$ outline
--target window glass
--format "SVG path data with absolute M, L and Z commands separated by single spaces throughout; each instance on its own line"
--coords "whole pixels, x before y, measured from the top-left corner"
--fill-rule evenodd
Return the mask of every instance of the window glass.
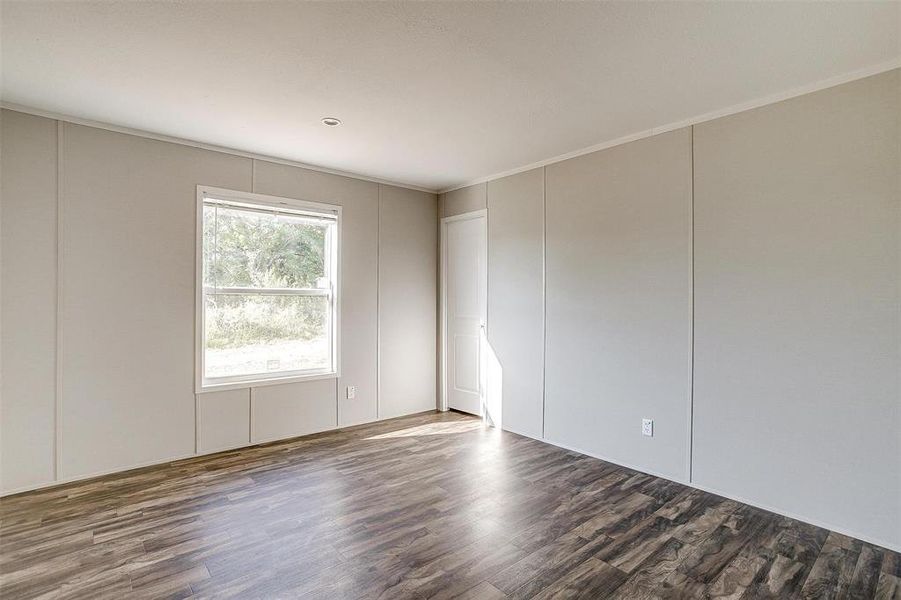
M 205 287 L 301 288 L 315 288 L 321 286 L 326 275 L 326 238 L 329 224 L 318 219 L 268 212 L 259 212 L 208 205 L 204 207 Z
M 241 295 L 224 294 L 206 296 L 206 377 L 212 378 L 315 369 L 328 369 L 330 365 L 330 319 L 328 298 L 324 296 L 267 295 Z
M 336 297 L 337 219 L 334 213 L 317 214 L 312 211 L 292 211 L 279 206 L 247 205 L 208 199 L 203 203 L 202 224 L 202 385 L 214 385 L 334 372 L 336 335 L 335 320 Z

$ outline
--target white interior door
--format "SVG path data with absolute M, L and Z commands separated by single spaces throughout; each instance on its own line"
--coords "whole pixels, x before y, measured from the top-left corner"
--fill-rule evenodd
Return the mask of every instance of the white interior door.
M 445 367 L 444 388 L 447 407 L 477 415 L 483 415 L 481 380 L 481 331 L 486 322 L 487 302 L 487 244 L 486 219 L 484 211 L 444 219 L 443 263 L 445 279 L 444 292 L 444 355 Z

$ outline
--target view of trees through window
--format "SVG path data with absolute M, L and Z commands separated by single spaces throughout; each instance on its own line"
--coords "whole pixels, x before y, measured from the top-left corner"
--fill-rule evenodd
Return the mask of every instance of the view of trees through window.
M 330 279 L 330 234 L 335 221 L 308 216 L 210 203 L 203 206 L 203 268 L 205 341 L 204 374 L 205 378 L 216 378 L 327 369 L 331 366 L 332 287 Z

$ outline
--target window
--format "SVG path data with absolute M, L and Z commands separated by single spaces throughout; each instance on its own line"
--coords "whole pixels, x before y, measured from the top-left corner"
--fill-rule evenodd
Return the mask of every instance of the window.
M 204 187 L 198 187 L 198 317 L 197 346 L 198 390 L 219 389 L 337 375 L 337 322 L 340 207 Z

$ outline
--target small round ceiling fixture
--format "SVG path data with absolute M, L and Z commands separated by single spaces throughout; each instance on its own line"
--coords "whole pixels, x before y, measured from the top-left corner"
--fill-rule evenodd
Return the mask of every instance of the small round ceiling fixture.
M 334 127 L 339 125 L 343 122 L 341 120 L 333 117 L 325 117 L 320 121 L 325 125 L 330 127 Z

